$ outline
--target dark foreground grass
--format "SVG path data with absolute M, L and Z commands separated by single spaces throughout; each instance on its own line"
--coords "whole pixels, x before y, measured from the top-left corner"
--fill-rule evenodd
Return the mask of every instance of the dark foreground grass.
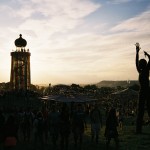
M 143 126 L 143 133 L 138 135 L 136 134 L 135 133 L 135 126 L 124 126 L 123 130 L 118 129 L 119 135 L 119 149 L 122 150 L 150 150 L 150 126 Z M 105 127 L 104 127 L 101 129 L 99 142 L 97 145 L 94 141 L 92 144 L 91 140 L 90 125 L 88 125 L 88 127 L 86 131 L 85 132 L 83 143 L 82 150 L 105 150 L 105 140 L 104 133 Z M 41 148 L 40 143 L 34 144 L 33 140 L 32 140 L 29 142 L 18 142 L 15 150 L 52 150 L 54 149 L 51 143 L 51 140 L 49 136 L 49 142 L 43 146 Z M 80 147 L 75 148 L 74 146 L 72 134 L 71 134 L 69 139 L 69 149 L 67 150 L 78 150 L 79 148 Z M 113 138 L 110 144 L 110 148 L 111 150 L 115 150 L 115 144 Z M 55 149 L 60 150 L 60 141 L 58 140 L 57 148 Z M 2 149 L 1 147 L 0 150 Z
M 123 128 L 125 129 L 124 130 L 120 132 L 120 149 L 123 150 L 149 150 L 150 148 L 150 126 L 143 126 L 143 133 L 141 134 L 135 134 L 135 127 L 133 126 L 127 126 Z
M 135 117 L 127 117 L 124 121 L 124 125 L 123 130 L 120 130 L 118 127 L 119 139 L 119 150 L 150 150 L 150 125 L 144 126 L 143 127 L 143 133 L 141 134 L 135 134 L 135 127 L 136 126 L 131 124 L 133 123 L 135 124 Z M 91 139 L 91 133 L 89 121 L 87 125 L 87 130 L 85 130 L 85 135 L 84 133 L 83 141 L 82 150 L 105 150 L 106 148 L 105 144 L 106 142 L 104 135 L 105 126 L 102 127 L 99 136 L 99 142 L 97 145 L 94 141 L 92 144 Z M 60 139 L 58 139 L 57 146 L 55 149 L 53 148 L 51 140 L 51 138 L 49 135 L 48 142 L 48 143 L 43 146 L 40 145 L 40 142 L 39 142 L 35 144 L 33 140 L 33 136 L 32 134 L 31 141 L 29 142 L 18 141 L 17 145 L 15 149 L 16 150 L 61 150 L 60 143 Z M 75 148 L 74 145 L 72 133 L 71 132 L 69 139 L 69 146 L 68 150 L 79 150 L 79 147 Z M 110 150 L 115 150 L 115 143 L 113 139 L 112 140 L 110 144 Z M 2 145 L 0 145 L 0 150 L 3 150 Z

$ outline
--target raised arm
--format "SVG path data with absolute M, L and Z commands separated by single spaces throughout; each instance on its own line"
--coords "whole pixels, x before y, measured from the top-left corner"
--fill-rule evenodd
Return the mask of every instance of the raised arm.
M 140 47 L 136 45 L 136 67 L 138 72 L 140 72 L 139 65 L 139 53 Z
M 150 71 L 150 56 L 145 50 L 144 52 L 145 56 L 147 56 L 149 60 L 148 59 L 148 63 L 147 66 Z

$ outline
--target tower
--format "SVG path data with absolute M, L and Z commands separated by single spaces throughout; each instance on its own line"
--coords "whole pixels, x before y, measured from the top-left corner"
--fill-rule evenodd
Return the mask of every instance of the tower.
M 15 90 L 19 91 L 20 90 L 26 91 L 30 89 L 30 85 L 31 81 L 30 76 L 30 55 L 29 49 L 25 49 L 27 42 L 24 38 L 23 40 L 21 33 L 20 36 L 18 39 L 16 39 L 14 43 L 15 43 L 16 49 L 15 51 L 11 52 L 11 67 L 10 84 L 12 89 Z

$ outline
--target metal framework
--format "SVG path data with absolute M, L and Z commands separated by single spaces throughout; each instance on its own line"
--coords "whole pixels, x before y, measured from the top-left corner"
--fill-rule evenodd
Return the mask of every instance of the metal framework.
M 31 80 L 30 75 L 30 58 L 31 54 L 30 54 L 29 50 L 26 50 L 25 47 L 23 47 L 20 43 L 19 47 L 17 44 L 16 51 L 12 52 L 11 53 L 11 73 L 10 80 L 11 88 L 14 90 L 21 90 L 25 91 L 30 89 Z M 20 37 L 22 38 L 21 35 Z

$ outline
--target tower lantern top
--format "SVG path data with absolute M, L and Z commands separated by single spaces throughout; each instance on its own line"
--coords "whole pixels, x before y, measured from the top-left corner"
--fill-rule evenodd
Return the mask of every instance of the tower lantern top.
M 16 42 L 14 42 L 16 47 L 25 47 L 27 45 L 27 41 L 26 40 L 22 38 L 22 34 L 18 35 L 21 36 L 19 38 L 14 41 Z

